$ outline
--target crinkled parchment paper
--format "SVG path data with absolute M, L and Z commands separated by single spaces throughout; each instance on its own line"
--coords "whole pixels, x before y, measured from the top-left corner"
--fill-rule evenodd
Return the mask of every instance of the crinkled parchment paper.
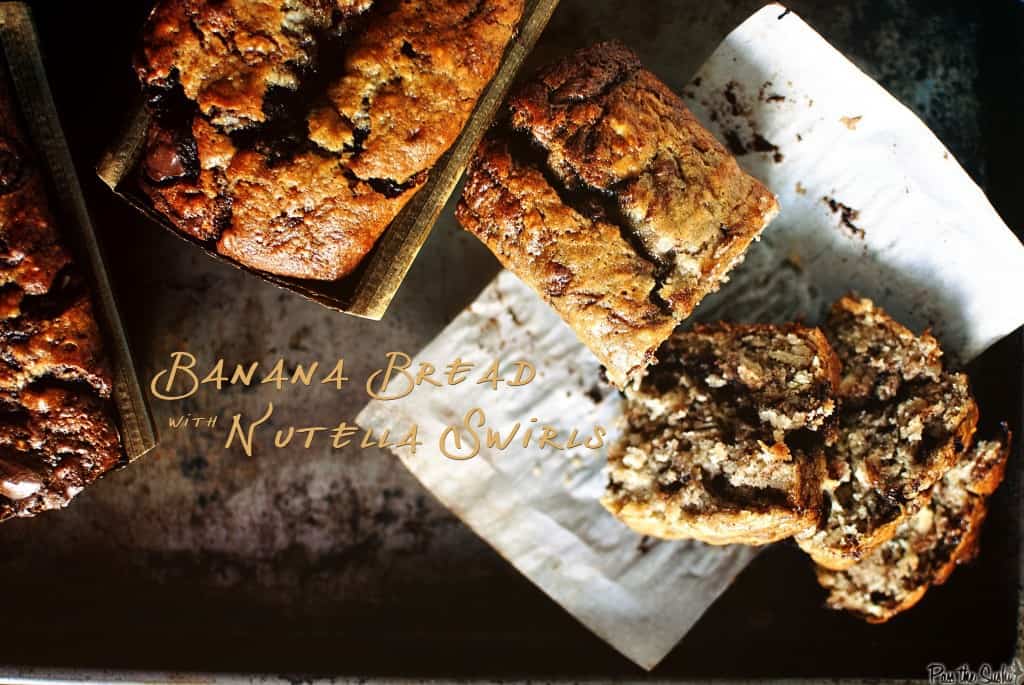
M 830 300 L 852 289 L 875 299 L 918 330 L 931 325 L 949 354 L 967 361 L 1024 323 L 1024 249 L 961 167 L 921 121 L 843 57 L 795 15 L 774 4 L 758 12 L 725 40 L 683 94 L 699 118 L 738 153 L 741 163 L 778 194 L 783 210 L 724 289 L 700 306 L 698 318 L 766 321 L 800 317 L 814 323 Z M 598 386 L 598 364 L 548 306 L 506 271 L 418 357 L 440 366 L 457 357 L 486 366 L 495 358 L 531 360 L 539 368 L 537 379 L 527 387 L 494 391 L 472 382 L 444 389 L 422 388 L 403 401 L 370 403 L 357 419 L 362 427 L 397 431 L 416 421 L 426 444 L 413 457 L 406 448 L 394 451 L 424 485 L 523 573 L 593 631 L 642 667 L 654 668 L 755 554 L 745 547 L 714 548 L 695 543 L 646 541 L 619 524 L 597 503 L 604 484 L 604 451 L 578 450 L 571 453 L 515 447 L 459 463 L 442 457 L 435 443 L 444 426 L 458 423 L 469 408 L 484 407 L 489 425 L 502 429 L 533 418 L 567 432 L 615 425 L 619 398 Z

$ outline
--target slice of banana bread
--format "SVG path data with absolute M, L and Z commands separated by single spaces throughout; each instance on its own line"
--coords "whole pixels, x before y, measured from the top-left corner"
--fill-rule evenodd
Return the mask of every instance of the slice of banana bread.
M 820 564 L 839 571 L 850 567 L 894 535 L 899 525 L 926 503 L 932 486 L 955 464 L 972 438 L 979 414 L 966 375 L 943 371 L 940 348 L 931 335 L 916 336 L 868 300 L 844 297 L 833 306 L 824 329 L 843 365 L 840 387 L 839 438 L 829 452 L 824 513 L 817 527 L 798 536 L 798 544 Z
M 898 527 L 894 537 L 883 544 L 864 560 L 844 571 L 835 571 L 819 566 L 818 579 L 822 586 L 829 591 L 828 604 L 831 608 L 851 611 L 870 623 L 883 623 L 916 604 L 931 586 L 943 584 L 958 565 L 971 560 L 978 552 L 980 531 L 987 512 L 987 496 L 993 493 L 1002 480 L 1009 451 L 1007 441 L 982 441 L 937 483 L 930 502 Z
M 768 544 L 814 526 L 820 515 L 825 445 L 829 439 L 840 365 L 821 330 L 792 325 L 784 327 L 719 325 L 672 334 L 638 389 L 627 391 L 625 437 L 610 451 L 610 478 L 602 504 L 623 522 L 640 533 L 666 539 L 693 538 L 713 544 Z

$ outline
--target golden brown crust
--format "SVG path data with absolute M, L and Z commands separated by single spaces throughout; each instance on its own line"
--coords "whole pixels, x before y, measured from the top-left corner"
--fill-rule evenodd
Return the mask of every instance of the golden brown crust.
M 651 73 L 643 69 L 633 53 L 618 43 L 602 43 L 581 51 L 541 72 L 510 100 L 512 124 L 547 151 L 549 168 L 570 188 L 580 188 L 611 195 L 624 223 L 649 256 L 667 267 L 661 294 L 680 318 L 685 318 L 707 293 L 715 291 L 725 275 L 778 210 L 776 198 L 757 180 L 743 172 L 732 155 L 699 123 L 680 98 Z
M 298 278 L 316 279 L 327 276 L 337 278 L 354 270 L 393 218 L 415 192 L 409 190 L 394 198 L 383 197 L 364 181 L 354 181 L 339 185 L 340 168 L 338 160 L 315 153 L 298 155 L 287 164 L 268 167 L 260 155 L 249 151 L 236 155 L 228 172 L 233 214 L 231 225 L 221 234 L 217 244 L 218 252 L 252 268 Z
M 0 521 L 15 516 L 27 516 L 64 505 L 78 492 L 116 464 L 121 457 L 120 441 L 111 413 L 111 378 L 103 352 L 103 344 L 87 290 L 50 212 L 42 180 L 19 125 L 5 70 L 0 66 L 0 249 L 3 253 L 0 262 Z
M 372 0 L 341 0 L 334 5 L 328 0 L 166 0 L 155 6 L 146 24 L 143 43 L 136 58 L 136 71 L 142 84 L 155 87 L 180 85 L 186 97 L 196 103 L 200 110 L 216 124 L 236 128 L 265 121 L 264 99 L 271 88 L 298 88 L 301 71 L 313 62 L 316 36 L 330 27 L 334 8 L 348 17 L 369 8 Z
M 412 0 L 371 3 L 365 0 L 331 3 L 324 0 L 292 0 L 290 11 L 279 2 L 228 0 L 163 0 L 148 23 L 137 70 L 144 84 L 165 90 L 154 102 L 155 121 L 149 132 L 138 181 L 155 208 L 187 235 L 212 243 L 220 253 L 250 268 L 299 279 L 337 280 L 351 273 L 426 179 L 429 171 L 457 138 L 494 73 L 523 13 L 524 0 Z M 281 96 L 279 92 L 322 81 L 324 91 Z M 345 50 L 336 62 L 316 64 L 315 53 L 338 51 Z M 178 83 L 185 98 L 199 105 L 196 117 L 178 99 Z M 269 42 L 264 49 L 239 50 L 239 36 L 247 43 Z M 328 37 L 332 30 L 342 34 L 341 40 Z
M 354 131 L 366 131 L 348 165 L 352 172 L 360 179 L 387 179 L 401 185 L 433 166 L 455 140 L 475 107 L 477 99 L 495 73 L 504 50 L 519 21 L 524 5 L 523 0 L 406 0 L 387 13 L 372 19 L 364 32 L 355 37 L 347 53 L 345 73 L 328 88 L 326 104 L 313 110 L 310 116 L 311 139 L 322 147 L 337 153 L 354 144 Z M 337 136 L 338 126 L 353 133 Z M 331 131 L 335 134 L 318 135 L 319 131 Z

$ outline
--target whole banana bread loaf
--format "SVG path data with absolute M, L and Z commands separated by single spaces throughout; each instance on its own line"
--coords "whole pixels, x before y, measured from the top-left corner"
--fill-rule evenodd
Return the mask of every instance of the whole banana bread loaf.
M 497 68 L 523 14 L 522 0 L 160 0 L 148 20 L 135 66 L 148 95 L 154 118 L 140 165 L 139 183 L 156 208 L 179 229 L 247 267 L 279 275 L 316 280 L 337 280 L 351 273 L 424 182 L 430 170 L 456 140 Z
M 457 214 L 462 225 L 488 245 L 502 263 L 535 289 L 560 313 L 605 366 L 610 380 L 620 387 L 637 380 L 673 327 L 690 314 L 703 297 L 718 288 L 748 247 L 778 211 L 776 199 L 760 182 L 743 172 L 728 151 L 699 123 L 680 99 L 640 63 L 635 54 L 618 43 L 602 43 L 578 52 L 538 73 L 509 99 L 504 123 L 484 142 L 473 164 Z M 540 204 L 516 187 L 527 176 L 533 189 L 548 198 Z M 641 275 L 622 288 L 630 273 Z M 611 271 L 616 275 L 608 283 L 600 282 Z M 564 204 L 552 217 L 550 208 Z M 562 221 L 571 214 L 572 228 Z
M 111 400 L 111 379 L 104 353 L 104 344 L 93 313 L 88 284 L 78 269 L 48 206 L 47 192 L 20 124 L 5 66 L 0 64 L 0 521 L 62 507 L 123 458 Z

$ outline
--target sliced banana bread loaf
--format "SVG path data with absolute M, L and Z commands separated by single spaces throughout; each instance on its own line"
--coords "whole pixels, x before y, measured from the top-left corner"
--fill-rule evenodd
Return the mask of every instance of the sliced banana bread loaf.
M 636 55 L 618 43 L 602 43 L 580 51 L 543 70 L 511 97 L 500 126 L 486 140 L 471 168 L 457 216 L 464 227 L 485 242 L 504 264 L 532 287 L 566 320 L 606 367 L 608 378 L 620 388 L 637 381 L 675 324 L 686 318 L 705 295 L 718 289 L 728 273 L 778 211 L 776 198 L 758 181 L 742 171 L 734 158 L 695 118 L 678 96 L 641 65 Z M 496 186 L 508 186 L 500 167 L 530 170 L 552 199 L 541 206 L 503 193 L 516 207 L 495 200 Z M 635 284 L 620 289 L 618 278 L 604 285 L 588 275 L 592 267 L 602 270 L 626 263 L 643 274 Z M 564 230 L 565 215 L 581 216 L 572 232 Z M 577 245 L 553 248 L 546 241 L 573 241 Z M 620 235 L 610 240 L 607 228 Z

